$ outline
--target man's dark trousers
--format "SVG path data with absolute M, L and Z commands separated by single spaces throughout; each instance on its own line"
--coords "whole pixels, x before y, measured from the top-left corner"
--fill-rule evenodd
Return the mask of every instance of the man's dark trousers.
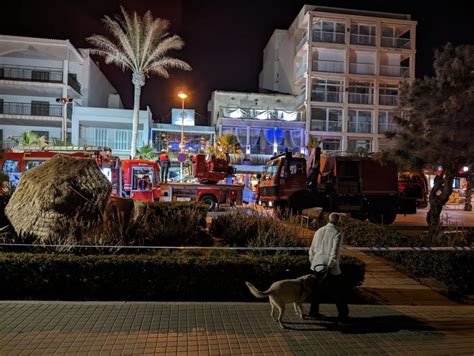
M 309 313 L 310 316 L 317 316 L 319 313 L 319 306 L 321 302 L 322 294 L 327 294 L 330 298 L 334 300 L 336 304 L 338 312 L 338 317 L 341 319 L 348 318 L 349 311 L 346 299 L 345 292 L 344 283 L 342 274 L 338 275 L 333 275 L 328 273 L 325 278 L 317 281 L 315 287 L 313 290 L 312 297 L 312 301 Z

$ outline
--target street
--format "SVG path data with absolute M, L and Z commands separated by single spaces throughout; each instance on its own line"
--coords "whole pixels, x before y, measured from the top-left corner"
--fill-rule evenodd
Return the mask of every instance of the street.
M 444 208 L 441 215 L 441 219 L 444 225 L 454 225 L 466 227 L 474 227 L 474 212 L 463 211 L 460 207 L 456 206 L 455 208 L 449 206 Z M 426 226 L 426 216 L 428 209 L 418 209 L 417 215 L 397 215 L 397 218 L 393 225 L 396 226 Z

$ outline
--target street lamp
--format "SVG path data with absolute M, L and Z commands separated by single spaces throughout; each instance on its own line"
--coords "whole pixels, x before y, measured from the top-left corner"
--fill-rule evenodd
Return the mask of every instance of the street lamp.
M 181 135 L 180 150 L 181 156 L 179 160 L 180 162 L 180 180 L 182 183 L 183 179 L 183 159 L 182 159 L 184 151 L 184 117 L 185 119 L 184 110 L 184 101 L 187 97 L 187 94 L 182 91 L 180 91 L 179 93 L 178 91 L 178 96 L 181 100 L 182 101 L 181 120 Z
M 63 117 L 62 130 L 62 138 L 64 146 L 68 145 L 67 144 L 67 105 L 71 103 L 72 103 L 73 99 L 68 97 L 63 97 L 59 98 L 56 98 L 56 102 L 60 103 L 64 105 Z

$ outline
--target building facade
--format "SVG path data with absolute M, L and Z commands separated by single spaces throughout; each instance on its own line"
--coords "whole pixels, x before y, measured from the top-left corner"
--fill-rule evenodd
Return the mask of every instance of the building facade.
M 362 11 L 305 5 L 288 30 L 275 30 L 264 51 L 263 69 L 260 74 L 259 83 L 261 89 L 290 93 L 297 96 L 297 107 L 304 112 L 307 141 L 309 134 L 319 139 L 324 150 L 353 152 L 361 149 L 369 151 L 378 151 L 391 144 L 384 136 L 384 132 L 397 130 L 392 119 L 398 103 L 398 95 L 401 82 L 406 79 L 411 80 L 415 75 L 415 54 L 416 22 L 411 20 L 410 15 Z
M 116 95 L 116 91 L 89 56 L 88 50 L 78 50 L 67 40 L 59 40 L 0 35 L 0 136 L 2 147 L 8 147 L 16 143 L 20 135 L 27 131 L 31 131 L 51 142 L 55 139 L 62 139 L 63 125 L 67 125 L 68 138 L 70 138 L 70 133 L 74 108 L 82 106 L 101 107 L 108 107 L 109 95 Z M 57 98 L 70 98 L 74 101 L 70 104 L 64 105 L 56 101 Z M 117 105 L 122 106 L 119 97 Z

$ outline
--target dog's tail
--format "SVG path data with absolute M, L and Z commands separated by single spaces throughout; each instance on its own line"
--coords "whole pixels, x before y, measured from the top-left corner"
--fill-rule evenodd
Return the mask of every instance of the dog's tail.
M 260 291 L 251 283 L 246 281 L 245 283 L 253 295 L 258 298 L 263 298 L 267 297 L 271 295 L 271 291 L 270 290 L 264 291 Z

